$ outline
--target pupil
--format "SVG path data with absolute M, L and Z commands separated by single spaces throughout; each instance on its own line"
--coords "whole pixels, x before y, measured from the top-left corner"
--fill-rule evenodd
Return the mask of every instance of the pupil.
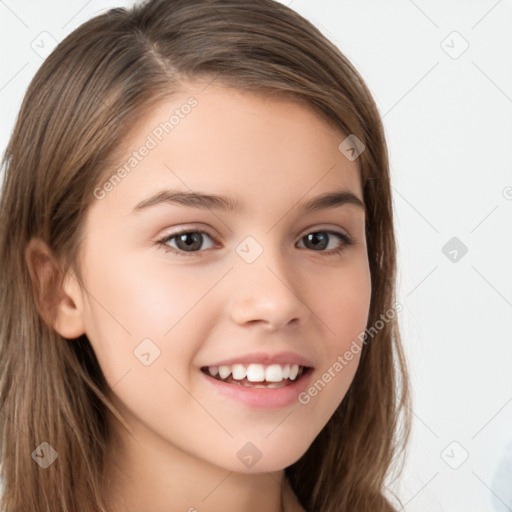
M 201 235 L 198 233 L 186 233 L 179 236 L 178 241 L 178 247 L 180 242 L 184 242 L 185 246 L 184 245 L 185 250 L 195 249 L 199 249 L 201 245 Z
M 308 241 L 313 241 L 314 244 L 313 247 L 318 247 L 318 242 L 320 241 L 321 250 L 322 249 L 324 249 L 327 245 L 326 241 L 326 237 L 325 235 L 320 233 L 321 232 L 315 232 L 317 233 L 312 233 L 308 235 L 307 234 Z

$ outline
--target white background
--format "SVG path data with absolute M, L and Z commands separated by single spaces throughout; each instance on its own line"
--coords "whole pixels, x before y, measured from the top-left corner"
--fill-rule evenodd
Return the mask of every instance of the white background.
M 399 301 L 405 306 L 399 317 L 412 380 L 414 425 L 406 469 L 394 487 L 409 512 L 470 512 L 512 510 L 512 346 L 510 333 L 512 314 L 512 0 L 458 1 L 397 0 L 389 1 L 282 0 L 311 21 L 342 50 L 362 74 L 374 96 L 384 121 L 390 153 L 399 254 Z M 83 22 L 108 8 L 132 5 L 130 1 L 83 0 L 55 1 L 1 0 L 0 5 L 0 151 L 4 151 L 25 90 L 43 60 L 33 48 L 52 37 L 59 41 Z M 453 236 L 468 248 L 465 256 L 456 246 L 441 250 Z

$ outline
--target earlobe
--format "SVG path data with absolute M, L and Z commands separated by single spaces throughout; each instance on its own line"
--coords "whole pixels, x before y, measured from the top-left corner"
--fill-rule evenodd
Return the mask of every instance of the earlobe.
M 51 251 L 43 240 L 35 238 L 28 243 L 25 253 L 25 259 L 32 282 L 34 297 L 39 313 L 46 324 L 64 338 L 71 339 L 81 336 L 85 331 L 85 327 L 83 315 L 83 298 L 81 288 L 75 276 L 69 273 L 63 276 L 61 269 Z

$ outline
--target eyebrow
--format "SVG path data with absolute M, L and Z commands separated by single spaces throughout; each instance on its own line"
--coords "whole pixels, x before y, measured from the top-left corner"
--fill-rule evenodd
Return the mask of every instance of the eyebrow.
M 234 199 L 225 196 L 208 194 L 195 191 L 162 190 L 142 201 L 133 208 L 132 213 L 136 213 L 162 204 L 177 204 L 194 208 L 220 210 L 228 212 L 243 213 L 243 207 L 241 203 Z M 307 213 L 338 207 L 344 205 L 353 205 L 364 211 L 366 210 L 364 202 L 352 192 L 347 190 L 339 190 L 331 192 L 325 193 L 309 200 L 298 204 L 300 211 Z

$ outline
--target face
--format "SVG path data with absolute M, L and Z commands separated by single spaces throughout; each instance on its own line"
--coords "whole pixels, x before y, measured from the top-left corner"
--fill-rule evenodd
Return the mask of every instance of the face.
M 340 360 L 367 325 L 371 291 L 365 232 L 365 212 L 356 199 L 363 200 L 357 161 L 348 160 L 337 147 L 346 137 L 307 106 L 281 99 L 271 99 L 222 87 L 191 88 L 155 108 L 129 141 L 126 157 L 96 189 L 86 220 L 80 263 L 85 286 L 83 318 L 86 335 L 92 344 L 114 399 L 141 445 L 158 445 L 162 457 L 179 451 L 193 459 L 238 472 L 271 471 L 287 467 L 302 456 L 342 401 L 357 369 L 359 354 L 341 366 Z M 313 203 L 319 196 L 335 193 L 336 200 Z M 226 382 L 217 380 L 231 370 Z M 291 380 L 298 364 L 299 375 Z

